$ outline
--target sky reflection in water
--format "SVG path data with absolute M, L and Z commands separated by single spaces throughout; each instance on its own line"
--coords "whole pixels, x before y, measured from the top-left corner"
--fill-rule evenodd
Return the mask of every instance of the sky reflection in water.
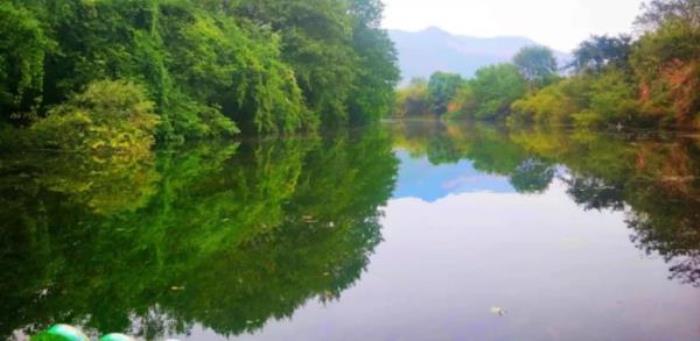
M 586 210 L 575 203 L 567 192 L 568 185 L 557 179 L 542 194 L 517 194 L 507 177 L 479 172 L 468 159 L 452 164 L 432 165 L 427 157 L 413 156 L 398 148 L 395 153 L 401 162 L 395 193 L 384 210 L 385 216 L 381 221 L 384 240 L 377 248 L 367 271 L 356 285 L 343 293 L 339 300 L 328 303 L 309 302 L 289 320 L 271 322 L 261 333 L 240 339 L 286 340 L 295 339 L 389 340 L 544 340 L 598 340 L 607 339 L 648 340 L 693 340 L 699 338 L 700 290 L 668 280 L 668 266 L 659 255 L 647 255 L 631 243 L 624 212 Z M 499 317 L 492 312 L 493 307 L 502 308 L 506 313 Z M 213 336 L 199 330 L 195 337 Z
M 161 150 L 144 160 L 82 158 L 76 155 L 4 155 L 0 164 L 0 264 L 7 270 L 0 279 L 0 333 L 27 336 L 58 322 L 77 325 L 95 335 L 116 331 L 148 338 L 275 340 L 530 340 L 588 340 L 611 339 L 652 340 L 696 340 L 700 338 L 700 199 L 700 142 L 689 137 L 509 129 L 488 125 L 462 126 L 422 122 L 390 124 L 380 128 L 305 139 L 246 141 L 238 145 L 202 145 L 183 150 Z

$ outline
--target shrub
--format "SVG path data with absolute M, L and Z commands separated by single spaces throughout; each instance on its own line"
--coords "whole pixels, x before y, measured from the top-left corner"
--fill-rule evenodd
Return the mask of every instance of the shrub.
M 527 88 L 527 83 L 516 66 L 512 64 L 501 64 L 482 68 L 476 72 L 476 77 L 469 82 L 475 103 L 467 114 L 478 119 L 493 119 L 508 113 L 513 102 L 525 95 Z
M 104 152 L 138 154 L 147 154 L 155 141 L 154 136 L 159 120 L 154 111 L 154 103 L 147 98 L 145 90 L 142 86 L 126 81 L 97 81 L 92 83 L 81 93 L 71 96 L 67 102 L 50 110 L 46 118 L 37 122 L 31 129 L 38 136 L 36 140 L 44 146 L 79 152 Z
M 421 116 L 426 116 L 431 114 L 430 103 L 428 92 L 428 86 L 426 81 L 422 79 L 414 79 L 409 86 L 397 92 L 394 116 L 399 118 Z
M 569 115 L 579 110 L 574 100 L 569 95 L 569 91 L 573 82 L 570 78 L 549 86 L 548 86 L 537 92 L 514 102 L 512 106 L 513 115 L 527 119 L 531 119 L 538 122 L 542 122 L 558 124 L 566 123 Z

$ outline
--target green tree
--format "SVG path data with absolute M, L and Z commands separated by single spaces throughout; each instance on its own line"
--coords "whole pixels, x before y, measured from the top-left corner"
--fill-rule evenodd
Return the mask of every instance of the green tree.
M 36 141 L 42 146 L 57 147 L 64 150 L 87 153 L 122 153 L 136 155 L 148 155 L 154 142 L 154 135 L 159 119 L 154 110 L 154 103 L 149 100 L 143 87 L 125 81 L 98 81 L 90 84 L 84 92 L 74 95 L 65 103 L 52 109 L 47 117 L 32 126 L 32 131 L 40 137 Z
M 243 0 L 234 6 L 236 15 L 271 27 L 282 36 L 282 57 L 294 70 L 299 85 L 311 110 L 319 114 L 325 124 L 341 124 L 349 119 L 347 112 L 347 104 L 350 94 L 350 85 L 355 82 L 355 68 L 357 56 L 351 45 L 352 39 L 352 18 L 348 15 L 349 7 L 347 1 L 323 0 L 292 0 L 283 2 L 275 0 Z
M 589 101 L 587 97 L 590 92 L 590 84 L 585 77 L 571 77 L 545 87 L 514 102 L 511 107 L 513 114 L 509 118 L 513 122 L 523 119 L 526 121 L 531 120 L 539 123 L 552 124 L 563 124 L 570 123 L 572 119 L 572 115 L 580 111 L 587 106 Z
M 629 58 L 631 51 L 631 37 L 626 35 L 620 35 L 619 37 L 599 36 L 594 36 L 590 39 L 580 44 L 578 48 L 574 51 L 574 60 L 572 64 L 576 72 L 601 72 L 607 67 L 615 67 L 621 69 L 629 69 Z
M 105 0 L 85 1 L 12 0 L 0 4 L 0 34 L 0 114 L 4 123 L 19 117 L 16 123 L 28 123 L 31 119 L 44 117 L 50 108 L 67 100 L 73 93 L 83 91 L 90 83 L 106 79 L 131 81 L 143 85 L 160 118 L 158 136 L 163 142 L 229 136 L 238 132 L 287 134 L 299 130 L 314 131 L 322 121 L 328 125 L 376 121 L 389 111 L 398 74 L 394 45 L 379 24 L 383 7 L 381 2 L 372 0 L 216 1 Z
M 696 27 L 700 27 L 700 3 L 696 0 L 654 0 L 643 3 L 643 13 L 637 19 L 636 23 L 647 29 L 654 30 L 670 22 L 683 22 Z
M 551 49 L 543 46 L 531 46 L 522 48 L 513 58 L 513 62 L 519 69 L 523 77 L 534 87 L 541 87 L 547 85 L 556 77 L 558 69 L 556 59 Z
M 653 1 L 645 8 L 645 12 L 638 18 L 638 23 L 647 30 L 636 45 L 631 58 L 635 76 L 639 78 L 643 117 L 648 117 L 666 124 L 684 128 L 700 126 L 700 96 L 696 90 L 700 83 L 700 28 L 698 21 L 700 15 L 700 4 L 696 1 L 679 1 Z
M 383 5 L 380 0 L 350 0 L 350 9 L 354 18 L 353 33 L 353 47 L 359 59 L 356 69 L 357 75 L 351 92 L 348 106 L 351 122 L 358 122 L 363 123 L 375 121 L 391 112 L 394 101 L 394 89 L 400 77 L 397 65 L 397 53 L 386 31 L 380 28 Z
M 41 101 L 42 90 L 44 83 L 44 65 L 46 54 L 53 45 L 42 29 L 41 24 L 28 10 L 15 6 L 9 1 L 0 2 L 0 120 L 7 122 L 22 123 L 27 123 L 31 117 L 27 117 L 27 113 L 36 110 Z
M 462 85 L 464 81 L 460 75 L 442 72 L 437 72 L 432 74 L 427 86 L 428 96 L 432 112 L 437 115 L 442 115 L 447 113 L 449 101 L 456 95 L 458 90 Z
M 600 76 L 595 78 L 592 84 L 589 109 L 581 115 L 595 115 L 594 121 L 614 123 L 620 123 L 629 121 L 631 116 L 637 112 L 638 104 L 636 96 L 637 92 L 635 86 L 624 72 L 617 70 L 610 70 Z
M 467 114 L 478 119 L 491 119 L 502 117 L 510 111 L 511 104 L 516 100 L 524 96 L 527 90 L 527 83 L 520 73 L 519 69 L 514 64 L 500 64 L 479 69 L 476 73 L 475 78 L 469 81 L 469 86 L 472 90 L 473 96 L 475 102 L 471 109 Z
M 406 117 L 427 116 L 431 114 L 430 103 L 428 97 L 428 82 L 424 79 L 417 78 L 412 80 L 408 86 L 397 91 L 395 103 L 395 108 L 393 113 L 394 117 L 402 118 Z

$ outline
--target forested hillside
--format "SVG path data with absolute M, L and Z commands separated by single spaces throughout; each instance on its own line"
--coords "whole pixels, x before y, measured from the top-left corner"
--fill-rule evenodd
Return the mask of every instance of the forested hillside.
M 399 93 L 394 114 L 399 117 L 429 115 L 435 115 L 459 119 L 495 120 L 506 119 L 511 122 L 535 122 L 544 124 L 573 125 L 580 127 L 625 126 L 665 127 L 691 129 L 700 128 L 700 21 L 700 3 L 696 0 L 654 0 L 646 3 L 635 24 L 639 35 L 595 36 L 584 42 L 574 51 L 573 63 L 559 66 L 552 51 L 544 47 L 525 47 L 510 62 L 481 68 L 472 79 L 464 79 L 458 74 L 436 73 L 428 80 L 417 80 Z M 569 77 L 561 77 L 559 71 L 568 69 Z
M 73 150 L 105 149 L 122 151 L 149 148 L 154 141 L 178 141 L 231 135 L 237 133 L 285 133 L 375 120 L 391 108 L 394 87 L 399 78 L 394 47 L 380 23 L 383 7 L 379 0 L 14 0 L 0 2 L 0 144 L 27 143 Z

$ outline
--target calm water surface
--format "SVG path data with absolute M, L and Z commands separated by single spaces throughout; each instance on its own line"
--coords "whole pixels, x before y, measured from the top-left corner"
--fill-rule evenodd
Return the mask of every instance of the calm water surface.
M 567 130 L 509 129 L 486 125 L 447 125 L 435 122 L 405 122 L 318 138 L 248 141 L 235 145 L 204 145 L 160 151 L 144 158 L 14 153 L 0 155 L 0 263 L 4 270 L 0 278 L 0 335 L 4 338 L 23 338 L 58 322 L 74 324 L 96 336 L 108 332 L 123 332 L 149 339 L 260 340 L 700 340 L 700 139 L 674 134 L 572 132 Z

